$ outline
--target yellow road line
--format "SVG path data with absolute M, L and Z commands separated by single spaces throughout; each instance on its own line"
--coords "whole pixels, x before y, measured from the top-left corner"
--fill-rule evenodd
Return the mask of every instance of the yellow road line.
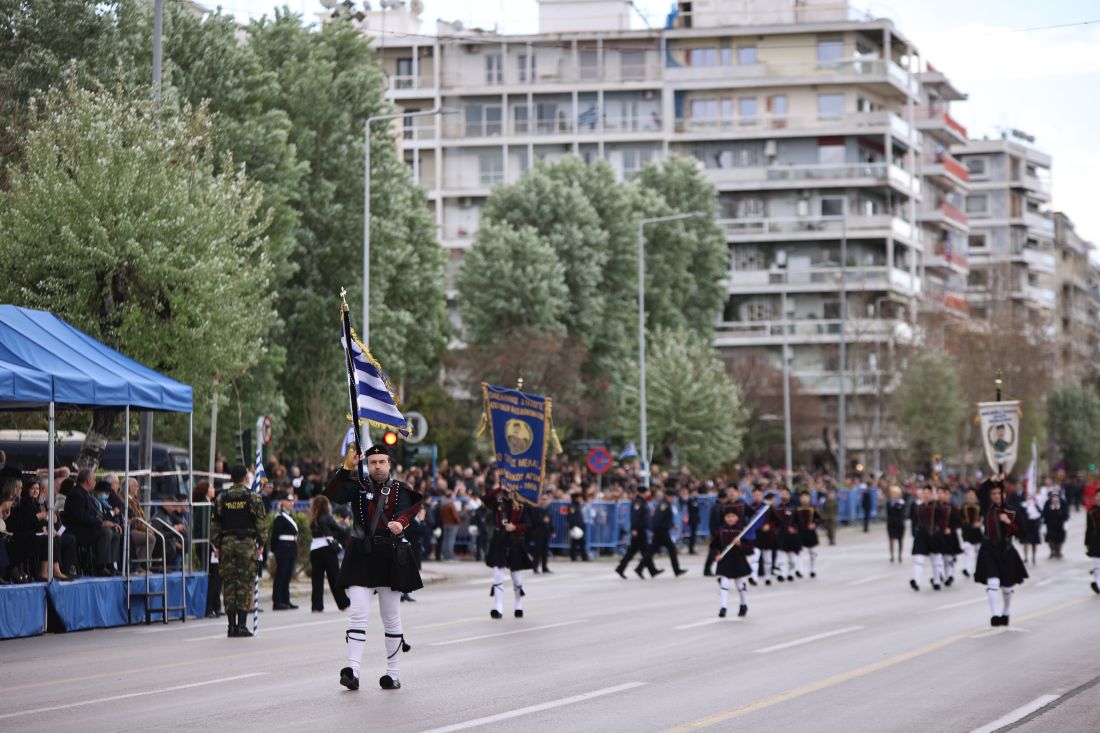
M 971 636 L 978 629 L 969 629 L 929 644 L 889 658 L 819 680 L 804 685 L 739 707 L 667 729 L 662 733 L 684 733 L 705 728 L 754 712 L 891 667 L 938 650 Z M 1032 620 L 1092 600 L 1091 598 L 1081 598 L 1012 619 L 1017 622 Z

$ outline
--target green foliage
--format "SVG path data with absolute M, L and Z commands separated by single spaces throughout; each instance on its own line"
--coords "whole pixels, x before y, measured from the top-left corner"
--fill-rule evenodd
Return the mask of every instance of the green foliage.
M 728 377 L 724 365 L 715 355 L 709 339 L 695 335 L 683 329 L 672 331 L 660 327 L 647 342 L 647 419 L 648 439 L 655 447 L 655 463 L 666 458 L 672 467 L 688 466 L 699 475 L 708 474 L 734 462 L 741 454 L 748 416 L 740 390 Z M 621 375 L 625 386 L 620 413 L 620 430 L 627 435 L 639 435 L 639 385 L 637 371 L 633 369 Z
M 273 270 L 263 233 L 269 222 L 262 209 L 260 189 L 235 169 L 229 156 L 218 159 L 213 143 L 214 130 L 207 110 L 185 105 L 177 115 L 159 115 L 147 102 L 137 102 L 108 91 L 88 91 L 73 86 L 49 92 L 42 115 L 32 118 L 23 150 L 24 164 L 10 173 L 11 189 L 0 200 L 0 266 L 7 276 L 0 282 L 0 300 L 50 310 L 127 355 L 193 386 L 198 395 L 254 366 L 264 348 L 248 335 L 265 333 L 275 317 L 273 308 L 254 296 L 269 286 Z
M 456 284 L 462 295 L 459 305 L 469 342 L 476 344 L 490 344 L 506 338 L 516 330 L 529 328 L 550 333 L 565 333 L 563 320 L 568 307 L 569 291 L 565 282 L 564 267 L 548 244 L 530 227 L 513 228 L 487 221 L 482 227 L 475 244 L 462 260 Z
M 1100 443 L 1100 396 L 1090 387 L 1073 382 L 1056 386 L 1048 396 L 1046 409 L 1048 434 L 1060 457 L 1066 464 L 1067 471 L 1085 470 L 1091 464 L 1097 463 L 1098 447 Z
M 455 399 L 436 383 L 416 387 L 408 403 L 409 408 L 423 414 L 429 426 L 429 431 L 424 444 L 436 444 L 438 448 L 438 458 L 465 465 L 475 453 L 475 435 L 478 425 L 479 409 L 470 403 L 465 403 Z
M 908 447 L 909 465 L 916 467 L 926 465 L 934 454 L 940 454 L 946 459 L 958 445 L 959 432 L 966 417 L 966 408 L 958 375 L 948 355 L 942 352 L 928 350 L 920 353 L 912 359 L 903 373 L 893 397 L 895 418 Z

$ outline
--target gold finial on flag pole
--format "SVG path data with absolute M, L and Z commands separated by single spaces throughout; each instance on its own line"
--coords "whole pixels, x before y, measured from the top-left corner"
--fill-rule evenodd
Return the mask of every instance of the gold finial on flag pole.
M 348 309 L 348 305 L 346 301 L 346 296 L 347 292 L 345 288 L 341 287 L 340 291 L 340 295 L 342 302 L 342 311 L 347 313 Z
M 524 382 L 524 381 L 522 377 L 518 377 L 517 380 L 517 384 L 516 389 L 521 391 L 523 386 Z

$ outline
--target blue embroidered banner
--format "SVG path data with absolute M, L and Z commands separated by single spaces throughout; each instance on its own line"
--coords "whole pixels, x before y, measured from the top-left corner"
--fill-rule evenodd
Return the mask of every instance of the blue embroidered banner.
M 551 438 L 552 423 L 550 398 L 483 383 L 486 415 L 496 459 L 497 475 L 504 490 L 511 492 L 519 499 L 533 505 L 538 503 L 543 483 L 548 442 Z

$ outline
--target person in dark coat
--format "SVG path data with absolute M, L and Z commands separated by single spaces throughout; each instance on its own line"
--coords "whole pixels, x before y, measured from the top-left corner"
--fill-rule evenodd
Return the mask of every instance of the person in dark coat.
M 532 524 L 531 532 L 532 558 L 535 572 L 551 573 L 548 567 L 549 543 L 553 535 L 552 520 L 549 506 L 551 498 L 550 493 L 545 493 L 540 498 L 539 506 L 531 508 Z
M 902 562 L 905 530 L 905 523 L 908 507 L 902 496 L 902 492 L 900 486 L 891 486 L 889 490 L 889 498 L 886 508 L 886 524 L 891 562 L 895 561 L 895 543 L 897 547 L 896 557 L 898 562 Z
M 486 565 L 494 570 L 491 594 L 496 607 L 490 613 L 492 619 L 500 619 L 503 615 L 503 585 L 506 571 L 510 573 L 514 594 L 514 616 L 519 619 L 524 617 L 523 601 L 524 593 L 521 572 L 535 567 L 527 551 L 525 536 L 532 523 L 531 509 L 497 485 L 485 495 L 485 504 L 492 513 L 495 527 L 486 556 Z
M 1020 510 L 1008 508 L 1003 500 L 1003 482 L 994 482 L 989 488 L 988 493 L 990 504 L 983 523 L 983 541 L 979 551 L 974 579 L 978 584 L 985 584 L 991 611 L 991 626 L 1008 626 L 1011 601 L 1016 587 L 1028 577 L 1028 573 L 1012 541 L 1013 537 L 1021 535 Z
M 1092 559 L 1092 579 L 1091 587 L 1094 592 L 1100 594 L 1100 502 L 1095 502 L 1086 512 L 1086 534 L 1085 539 L 1087 556 Z
M 95 486 L 95 475 L 93 469 L 86 468 L 79 470 L 75 487 L 66 499 L 65 508 L 61 516 L 67 532 L 72 532 L 76 539 L 78 546 L 91 546 L 93 555 L 94 573 L 99 576 L 110 576 L 119 574 L 114 565 L 118 557 L 121 538 L 121 527 L 107 518 L 103 513 L 102 506 L 92 493 Z
M 423 582 L 412 559 L 412 550 L 403 533 L 420 509 L 423 497 L 408 485 L 391 478 L 391 459 L 385 447 L 376 444 L 358 456 L 349 450 L 342 466 L 331 479 L 323 494 L 331 501 L 351 505 L 353 524 L 338 577 L 338 584 L 347 588 L 351 605 L 345 637 L 348 651 L 348 665 L 340 670 L 340 684 L 352 690 L 359 689 L 361 662 L 366 643 L 366 633 L 372 596 L 377 596 L 384 633 L 387 659 L 385 674 L 379 678 L 379 686 L 386 691 L 400 689 L 399 668 L 400 653 L 410 649 L 403 634 L 400 607 L 400 596 L 423 587 Z M 366 481 L 360 481 L 356 467 L 366 456 Z
M 1062 559 L 1062 547 L 1066 540 L 1067 535 L 1065 526 L 1069 519 L 1069 511 L 1060 494 L 1054 493 L 1046 502 L 1042 511 L 1042 520 L 1046 528 L 1046 541 L 1050 548 L 1050 559 Z
M 347 540 L 348 531 L 333 517 L 330 501 L 323 494 L 313 497 L 310 503 L 310 529 L 311 533 L 310 558 L 312 591 L 311 596 L 311 608 L 313 612 L 324 612 L 324 585 L 327 577 L 330 590 L 339 610 L 343 611 L 351 604 L 343 587 L 338 584 L 337 578 L 339 571 L 339 548 Z
M 575 563 L 579 558 L 586 563 L 590 560 L 587 551 L 585 534 L 587 529 L 584 513 L 583 495 L 579 492 L 571 495 L 571 503 L 568 510 L 567 522 L 570 535 L 570 560 Z
M 737 538 L 743 528 L 743 524 L 746 520 L 744 513 L 744 505 L 727 504 L 722 509 L 723 522 L 718 531 L 719 554 L 727 547 L 730 549 L 717 562 L 716 570 L 719 581 L 720 608 L 718 617 L 726 617 L 729 591 L 731 579 L 736 585 L 740 601 L 738 616 L 743 617 L 748 614 L 746 578 L 750 577 L 753 571 L 746 557 L 746 552 L 741 540 Z
M 621 578 L 626 579 L 625 570 L 636 553 L 640 553 L 640 559 L 634 571 L 641 579 L 645 579 L 644 570 L 648 569 L 651 577 L 655 577 L 665 570 L 654 567 L 647 535 L 651 514 L 648 502 L 648 487 L 643 486 L 638 488 L 637 493 L 631 504 L 630 535 L 630 543 L 625 554 L 617 566 L 615 571 Z

